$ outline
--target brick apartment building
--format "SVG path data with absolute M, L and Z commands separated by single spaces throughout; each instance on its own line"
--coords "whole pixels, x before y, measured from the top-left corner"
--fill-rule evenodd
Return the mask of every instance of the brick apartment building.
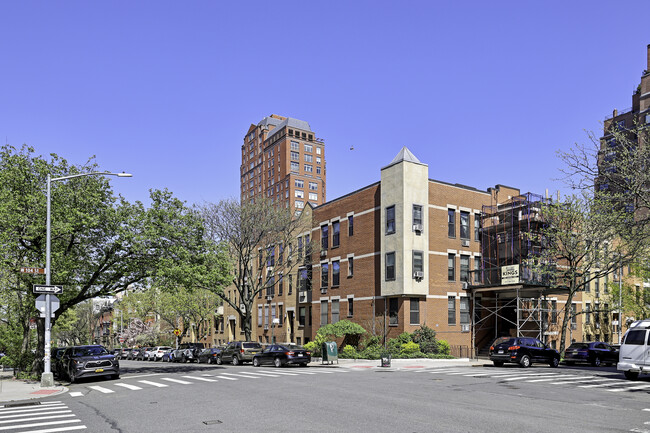
M 240 168 L 241 184 L 240 192 L 242 203 L 262 195 L 275 203 L 281 203 L 288 208 L 295 208 L 298 215 L 308 202 L 315 206 L 325 203 L 326 193 L 325 144 L 323 140 L 316 137 L 309 124 L 305 121 L 273 114 L 263 119 L 257 124 L 251 124 L 245 136 L 242 148 L 242 163 Z

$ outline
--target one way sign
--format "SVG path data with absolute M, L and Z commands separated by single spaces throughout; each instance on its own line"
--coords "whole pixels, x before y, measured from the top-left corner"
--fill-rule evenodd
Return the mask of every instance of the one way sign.
M 36 294 L 61 294 L 63 291 L 63 286 L 57 285 L 33 285 L 33 293 Z

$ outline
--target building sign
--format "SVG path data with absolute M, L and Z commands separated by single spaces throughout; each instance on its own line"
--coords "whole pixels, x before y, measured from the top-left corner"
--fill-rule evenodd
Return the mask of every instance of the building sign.
M 506 266 L 501 266 L 501 284 L 517 284 L 520 280 L 520 276 L 519 265 L 510 265 Z

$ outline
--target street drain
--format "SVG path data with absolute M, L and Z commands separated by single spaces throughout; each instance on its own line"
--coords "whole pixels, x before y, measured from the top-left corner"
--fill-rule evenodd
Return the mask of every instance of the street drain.
M 201 422 L 206 425 L 222 424 L 221 423 L 223 422 L 220 420 L 210 420 L 206 421 Z
M 22 403 L 8 403 L 3 405 L 2 407 L 5 408 L 13 408 L 17 407 L 30 406 L 39 405 L 42 403 L 38 402 L 24 402 Z

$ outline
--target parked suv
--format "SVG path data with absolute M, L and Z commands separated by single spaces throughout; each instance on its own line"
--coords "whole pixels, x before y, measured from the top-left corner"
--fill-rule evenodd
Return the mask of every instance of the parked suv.
M 623 371 L 626 378 L 632 380 L 637 379 L 640 373 L 646 373 L 650 372 L 650 358 L 646 355 L 650 346 L 648 343 L 648 332 L 650 328 L 650 319 L 646 319 L 633 322 L 623 338 L 619 351 L 619 359 L 616 370 Z
M 73 384 L 80 377 L 95 376 L 110 376 L 114 379 L 118 379 L 120 374 L 119 363 L 115 356 L 111 354 L 101 345 L 72 346 L 65 350 L 61 358 L 61 365 L 62 370 Z
M 173 353 L 171 357 L 173 362 L 193 362 L 198 360 L 198 356 L 203 348 L 203 343 L 181 343 L 177 349 Z
M 496 340 L 490 348 L 489 357 L 496 367 L 501 367 L 505 363 L 515 363 L 524 368 L 528 367 L 533 363 L 544 363 L 548 364 L 552 367 L 558 367 L 560 360 L 560 353 L 556 350 L 552 349 L 536 338 L 522 337 L 501 337 Z
M 229 343 L 218 356 L 216 359 L 216 363 L 220 365 L 224 362 L 232 362 L 233 365 L 237 365 L 246 362 L 252 362 L 254 355 L 261 352 L 263 348 L 261 344 L 257 342 L 244 342 L 238 341 Z
M 565 350 L 564 359 L 564 363 L 567 365 L 572 365 L 575 363 L 589 363 L 593 366 L 598 367 L 603 363 L 608 366 L 617 363 L 619 355 L 617 349 L 604 342 L 574 342 Z

